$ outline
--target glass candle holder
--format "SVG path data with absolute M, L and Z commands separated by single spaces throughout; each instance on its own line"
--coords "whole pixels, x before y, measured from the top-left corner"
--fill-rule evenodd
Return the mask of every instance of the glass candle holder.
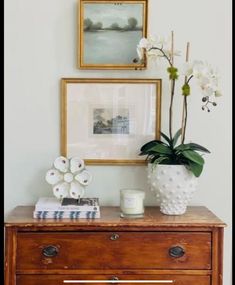
M 129 189 L 121 189 L 120 192 L 120 201 L 121 217 L 134 218 L 140 218 L 144 216 L 144 203 L 143 203 L 145 196 L 145 192 L 138 189 L 133 189 L 127 188 Z

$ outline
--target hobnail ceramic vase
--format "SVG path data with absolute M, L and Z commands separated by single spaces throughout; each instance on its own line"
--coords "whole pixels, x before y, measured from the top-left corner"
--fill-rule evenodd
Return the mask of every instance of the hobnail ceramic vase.
M 194 174 L 183 165 L 158 165 L 148 164 L 148 179 L 150 184 L 151 190 L 155 192 L 157 200 L 160 202 L 160 210 L 163 214 L 170 215 L 180 215 L 186 213 L 187 206 L 191 199 L 197 187 L 198 182 L 198 178 L 194 176 Z

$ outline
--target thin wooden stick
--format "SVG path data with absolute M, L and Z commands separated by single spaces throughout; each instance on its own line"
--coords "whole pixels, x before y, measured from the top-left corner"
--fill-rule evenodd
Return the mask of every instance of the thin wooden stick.
M 171 34 L 171 58 L 172 66 L 174 66 L 174 31 L 172 31 Z
M 173 136 L 172 133 L 172 128 L 173 112 L 173 103 L 174 93 L 175 83 L 175 79 L 171 79 L 171 96 L 169 112 L 169 130 L 170 138 L 171 140 Z M 171 35 L 171 57 L 170 55 L 171 61 L 171 65 L 173 68 L 174 60 L 174 33 L 172 30 Z
M 189 50 L 190 44 L 191 43 L 187 42 L 186 55 L 186 62 L 188 62 L 189 58 Z
M 182 127 L 181 141 L 182 145 L 184 143 L 186 127 L 187 115 L 187 96 L 184 96 L 183 105 L 182 118 L 181 129 Z M 188 62 L 189 58 L 189 52 L 190 44 L 191 43 L 187 42 L 186 53 L 186 63 Z M 187 81 L 187 76 L 185 76 L 185 84 Z

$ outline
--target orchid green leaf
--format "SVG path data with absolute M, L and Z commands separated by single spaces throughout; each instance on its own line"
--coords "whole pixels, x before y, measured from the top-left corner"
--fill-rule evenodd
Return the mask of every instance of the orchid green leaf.
M 180 128 L 176 133 L 173 138 L 173 144 L 172 142 L 173 148 L 175 146 L 182 132 L 182 128 Z
M 196 177 L 199 177 L 201 174 L 203 169 L 203 165 L 198 164 L 192 161 L 187 162 L 189 163 L 189 168 Z
M 172 154 L 172 150 L 167 146 L 159 144 L 157 145 L 150 149 L 150 150 L 160 154 Z
M 197 152 L 190 150 L 186 150 L 182 152 L 182 155 L 191 161 L 192 161 L 200 165 L 203 165 L 204 164 L 204 160 L 201 155 L 200 156 Z
M 178 145 L 175 149 L 177 151 L 192 150 L 194 150 L 204 152 L 210 153 L 210 151 L 204 147 L 198 144 L 194 143 L 189 143 L 187 144 L 182 144 Z
M 172 145 L 172 141 L 167 135 L 162 132 L 160 132 L 161 136 L 167 141 L 170 146 Z

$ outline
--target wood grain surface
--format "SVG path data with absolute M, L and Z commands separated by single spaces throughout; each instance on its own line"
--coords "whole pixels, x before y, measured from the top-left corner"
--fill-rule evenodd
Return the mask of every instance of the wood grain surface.
M 176 216 L 171 216 L 165 215 L 160 212 L 159 207 L 146 207 L 144 218 L 136 219 L 128 219 L 120 217 L 120 207 L 101 207 L 101 218 L 92 220 L 81 219 L 77 220 L 64 219 L 60 220 L 47 219 L 43 220 L 34 219 L 33 214 L 34 206 L 17 206 L 6 219 L 5 225 L 8 226 L 27 227 L 35 225 L 38 227 L 48 226 L 52 227 L 65 226 L 79 226 L 102 227 L 106 226 L 111 227 L 123 226 L 124 227 L 138 227 L 142 228 L 147 227 L 177 227 L 181 226 L 202 227 L 223 227 L 226 225 L 209 210 L 205 207 L 201 206 L 192 206 L 188 208 L 185 214 Z
M 63 285 L 67 284 L 62 282 L 65 280 L 112 280 L 115 276 L 120 280 L 146 280 L 146 283 L 142 284 L 154 284 L 152 283 L 148 283 L 147 280 L 171 280 L 174 282 L 167 284 L 180 285 L 210 285 L 210 276 L 180 275 L 171 275 L 120 275 L 116 276 L 112 275 L 60 275 L 62 276 L 54 275 L 17 275 L 17 285 L 40 285 L 44 284 L 49 285 Z M 157 283 L 155 284 L 164 285 L 168 283 Z M 104 284 L 106 283 L 99 282 L 98 285 Z M 123 284 L 137 284 L 139 283 L 129 283 Z M 112 284 L 111 282 L 105 284 Z M 81 285 L 83 283 L 76 283 Z M 92 282 L 87 284 L 93 284 Z
M 63 219 L 59 220 L 48 219 L 44 220 L 33 219 L 34 206 L 18 206 L 7 217 L 5 223 L 5 268 L 4 285 L 62 285 L 64 280 L 111 280 L 114 275 L 121 280 L 174 280 L 173 285 L 223 285 L 223 232 L 226 225 L 209 210 L 205 207 L 199 206 L 188 207 L 187 211 L 184 215 L 176 216 L 168 216 L 161 213 L 158 207 L 145 207 L 145 218 L 135 219 L 126 219 L 120 218 L 120 207 L 101 207 L 101 218 L 93 220 L 82 219 L 78 220 Z M 179 257 L 170 256 L 169 249 L 179 245 L 184 251 L 183 256 Z M 49 246 L 55 246 L 58 252 L 54 257 L 45 256 L 45 248 Z M 114 235 L 119 235 L 114 239 L 110 238 Z M 129 282 L 124 284 L 134 284 Z
M 130 233 L 124 232 L 114 232 L 118 236 L 118 240 L 112 240 L 113 233 L 105 232 L 71 233 L 43 233 L 19 233 L 17 241 L 18 246 L 17 255 L 17 269 L 65 269 L 211 269 L 211 233 L 198 233 L 192 232 L 186 233 L 164 232 L 149 232 L 145 233 L 141 232 L 134 232 Z M 42 250 L 50 244 L 58 248 L 58 255 L 48 258 L 43 255 Z M 172 257 L 169 253 L 169 249 L 175 246 L 181 246 L 185 252 L 182 257 Z

